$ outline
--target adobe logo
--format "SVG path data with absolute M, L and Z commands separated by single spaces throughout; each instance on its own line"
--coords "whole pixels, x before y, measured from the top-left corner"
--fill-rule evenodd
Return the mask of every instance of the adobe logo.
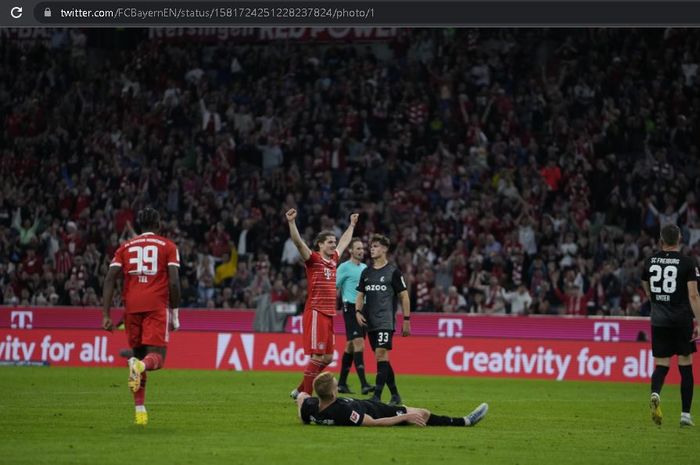
M 241 334 L 219 333 L 217 343 L 216 368 L 230 368 L 231 367 L 237 371 L 253 370 L 254 343 L 254 334 Z M 222 367 L 222 362 L 224 362 L 224 366 Z

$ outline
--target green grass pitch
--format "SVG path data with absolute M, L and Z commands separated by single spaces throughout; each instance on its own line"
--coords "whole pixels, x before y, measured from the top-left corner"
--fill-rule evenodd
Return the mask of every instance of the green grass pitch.
M 133 426 L 133 400 L 126 386 L 127 369 L 0 367 L 0 463 L 4 465 L 23 464 L 118 464 L 122 465 L 193 464 L 471 464 L 673 464 L 696 463 L 700 452 L 700 427 L 683 429 L 678 426 L 680 406 L 678 386 L 666 386 L 661 396 L 665 419 L 662 428 L 652 424 L 647 408 L 648 386 L 640 384 L 596 383 L 410 376 L 398 376 L 398 384 L 406 404 L 430 409 L 441 414 L 464 415 L 482 401 L 490 402 L 489 416 L 475 428 L 402 427 L 384 428 L 352 428 L 303 426 L 297 421 L 295 405 L 287 396 L 301 374 L 285 373 L 164 370 L 150 374 L 146 401 L 151 423 L 146 428 Z M 358 384 L 353 372 L 350 386 Z

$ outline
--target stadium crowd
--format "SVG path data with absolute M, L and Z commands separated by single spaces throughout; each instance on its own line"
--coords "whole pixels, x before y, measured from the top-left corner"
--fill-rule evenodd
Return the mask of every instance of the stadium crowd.
M 136 211 L 148 204 L 162 211 L 165 235 L 179 244 L 184 307 L 251 308 L 271 302 L 304 303 L 304 271 L 289 236 L 283 212 L 292 207 L 300 211 L 298 223 L 308 242 L 321 228 L 341 233 L 351 211 L 360 211 L 359 236 L 381 232 L 392 238 L 392 254 L 409 283 L 414 311 L 549 314 L 646 315 L 648 310 L 640 284 L 641 262 L 655 248 L 659 225 L 675 221 L 682 229 L 688 254 L 700 252 L 699 162 L 700 120 L 700 29 L 591 29 L 537 30 L 405 29 L 383 44 L 211 43 L 172 44 L 144 39 L 106 48 L 91 43 L 90 31 L 56 30 L 45 43 L 0 39 L 0 104 L 3 117 L 0 138 L 0 298 L 5 305 L 100 305 L 102 280 L 119 242 L 134 234 Z

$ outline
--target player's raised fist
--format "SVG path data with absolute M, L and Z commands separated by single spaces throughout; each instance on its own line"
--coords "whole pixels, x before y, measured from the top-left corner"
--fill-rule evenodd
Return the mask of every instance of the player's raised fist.
M 350 222 L 352 226 L 355 226 L 357 223 L 359 218 L 359 214 L 358 213 L 354 213 L 350 215 Z
M 295 209 L 291 208 L 293 209 L 288 210 L 285 215 L 288 221 L 290 222 L 295 220 L 297 215 L 297 213 L 296 209 Z

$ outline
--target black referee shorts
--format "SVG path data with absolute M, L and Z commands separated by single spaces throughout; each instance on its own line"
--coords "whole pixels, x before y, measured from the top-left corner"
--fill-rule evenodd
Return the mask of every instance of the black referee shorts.
M 355 304 L 343 302 L 343 314 L 346 332 L 346 336 L 347 342 L 357 338 L 364 338 L 366 334 L 366 329 L 360 325 L 357 321 L 355 306 Z
M 652 353 L 654 357 L 661 358 L 667 358 L 676 355 L 681 355 L 686 356 L 696 352 L 696 342 L 691 342 L 693 331 L 693 327 L 691 325 L 682 327 L 666 327 L 652 326 Z

